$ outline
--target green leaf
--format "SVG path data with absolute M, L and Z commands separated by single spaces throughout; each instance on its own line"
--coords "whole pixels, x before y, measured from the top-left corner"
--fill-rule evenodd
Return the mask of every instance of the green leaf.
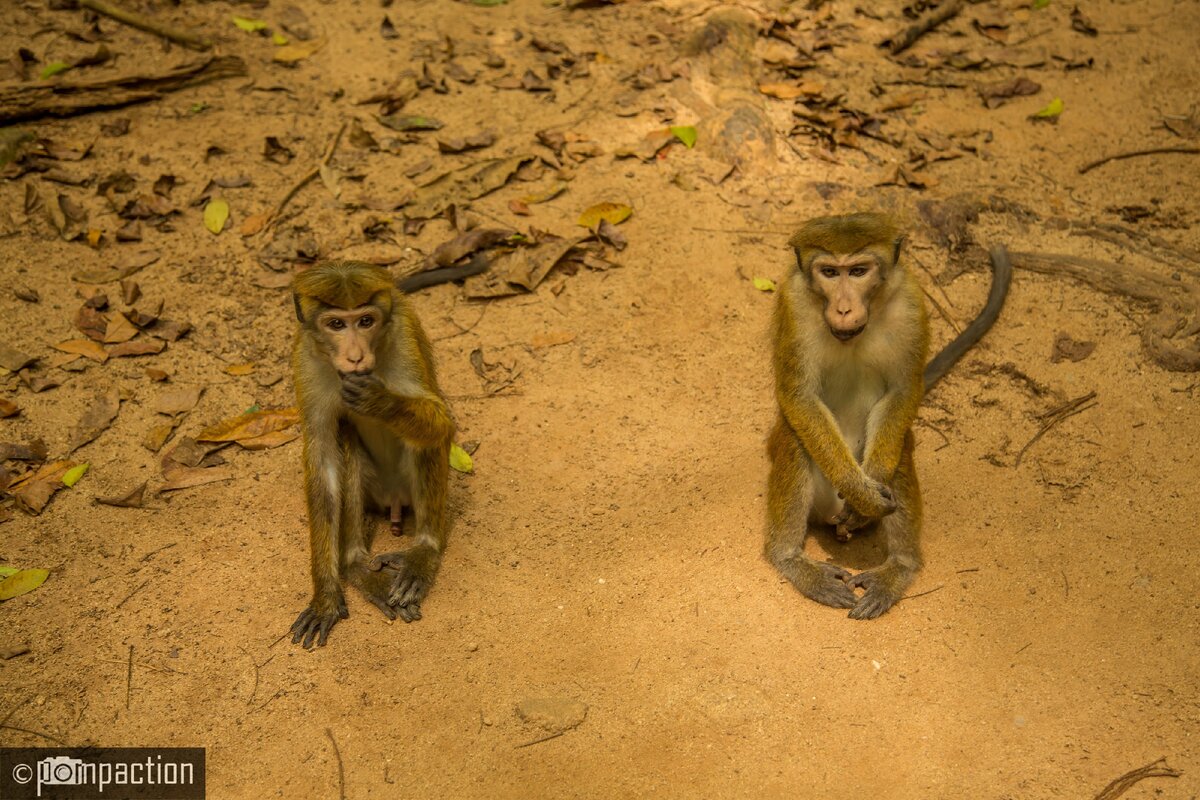
M 70 489 L 88 472 L 90 465 L 87 463 L 83 463 L 69 469 L 62 477 L 62 483 Z
M 43 68 L 39 75 L 42 81 L 70 69 L 71 65 L 61 61 L 57 61 L 49 64 Z
M 17 573 L 19 570 L 18 568 L 9 566 L 0 566 L 0 580 L 1 580 L 10 576 Z
M 475 5 L 485 7 L 493 7 L 506 4 L 509 0 L 470 0 Z
M 233 24 L 243 31 L 251 33 L 263 30 L 268 26 L 264 21 L 256 19 L 243 17 L 234 15 L 232 18 Z
M 456 443 L 452 443 L 450 452 L 449 461 L 450 467 L 459 472 L 468 474 L 473 473 L 473 461 L 470 455 Z
M 224 228 L 228 220 L 230 211 L 228 203 L 224 199 L 218 198 L 213 198 L 206 206 L 203 213 L 204 226 L 213 234 L 219 234 Z
M 7 600 L 27 593 L 39 587 L 48 577 L 50 571 L 43 569 L 26 569 L 19 571 L 0 582 L 0 601 Z
M 632 208 L 628 205 L 606 202 L 592 206 L 584 211 L 576 222 L 580 225 L 592 229 L 599 225 L 601 220 L 606 220 L 611 224 L 616 225 L 629 218 L 633 212 Z
M 197 114 L 201 113 L 209 108 L 208 102 L 198 102 L 191 105 L 188 110 L 188 114 Z
M 1047 106 L 1035 113 L 1036 118 L 1050 119 L 1058 117 L 1064 111 L 1064 101 L 1060 98 L 1054 98 Z
M 689 149 L 693 148 L 697 140 L 697 132 L 694 126 L 673 126 L 669 128 L 672 135 L 674 136 Z
M 764 292 L 773 292 L 777 289 L 775 282 L 767 278 L 761 277 L 756 277 L 752 279 L 752 283 L 755 289 Z
M 379 118 L 379 122 L 388 128 L 402 132 L 417 131 L 428 131 L 437 130 L 443 127 L 444 123 L 434 118 L 420 115 L 388 115 Z
M 1051 0 L 1034 0 L 1032 7 L 1035 9 L 1042 9 L 1048 7 L 1050 4 Z

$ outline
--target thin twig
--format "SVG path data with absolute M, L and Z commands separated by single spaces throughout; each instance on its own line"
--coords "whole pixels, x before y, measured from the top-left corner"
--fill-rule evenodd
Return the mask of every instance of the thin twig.
M 1095 796 L 1094 800 L 1115 800 L 1124 794 L 1138 782 L 1146 778 L 1157 777 L 1167 777 L 1176 778 L 1181 776 L 1182 772 L 1166 765 L 1166 756 L 1144 766 L 1126 773 L 1109 783 L 1100 793 Z
M 1185 154 L 1200 154 L 1200 147 L 1176 146 L 1145 149 L 1120 153 L 1104 157 L 1080 167 L 1078 170 L 1079 174 L 1084 174 L 1109 162 L 1148 155 L 1172 153 Z
M 346 796 L 345 789 L 344 766 L 338 746 L 330 729 L 326 727 L 325 732 L 331 743 L 337 761 L 339 782 L 339 796 L 340 800 L 345 800 Z
M 1019 467 L 1026 452 L 1046 433 L 1055 426 L 1071 416 L 1081 413 L 1099 404 L 1096 403 L 1086 404 L 1095 397 L 1096 393 L 1092 391 L 1085 395 L 1068 402 L 1057 408 L 1038 416 L 1039 419 L 1045 419 L 1044 423 L 1026 445 L 1019 452 L 1014 463 L 1014 468 Z
M 922 284 L 921 289 L 923 293 L 939 314 L 950 326 L 953 330 L 956 336 L 962 332 L 960 327 L 931 293 L 926 290 Z
M 939 585 L 931 589 L 912 595 L 906 595 L 901 598 L 903 600 L 915 599 L 915 598 L 933 593 L 944 588 L 944 583 L 943 585 Z
M 514 749 L 520 749 L 536 745 L 563 736 L 567 731 L 559 731 L 534 740 L 514 746 Z
M 142 556 L 140 560 L 142 562 L 146 562 L 153 556 L 158 553 L 175 546 L 177 542 L 172 542 L 170 543 L 151 551 Z
M 921 37 L 939 25 L 960 13 L 964 5 L 964 0 L 948 0 L 936 9 L 919 20 L 904 30 L 884 40 L 881 44 L 889 47 L 890 53 L 896 55 L 909 48 Z
M 121 608 L 125 603 L 149 584 L 150 580 L 148 579 L 131 592 L 115 606 L 115 610 Z
M 139 14 L 108 3 L 103 0 L 79 0 L 79 6 L 135 28 L 151 33 L 195 50 L 209 50 L 212 45 L 206 38 L 166 26 Z
M 39 731 L 11 725 L 5 724 L 0 724 L 0 729 L 4 729 L 17 731 L 41 737 L 53 742 L 62 746 L 66 746 L 65 742 L 55 737 Z
M 979 572 L 981 568 L 977 567 L 971 567 L 973 568 L 968 568 L 960 570 L 957 570 L 955 574 L 961 574 Z
M 284 196 L 269 215 L 267 220 L 262 229 L 263 233 L 272 228 L 279 218 L 287 204 L 310 182 L 319 176 L 322 168 L 328 165 L 336 149 L 338 143 L 348 124 L 343 122 L 328 144 L 321 160 L 295 183 Z
M 134 646 L 132 643 L 129 647 L 127 674 L 126 708 L 129 709 L 131 705 L 132 685 L 133 670 L 134 666 L 133 660 L 134 650 Z
M 29 702 L 31 698 L 26 695 L 21 701 L 14 705 L 2 719 L 0 719 L 0 727 L 3 727 L 16 713 L 19 709 Z

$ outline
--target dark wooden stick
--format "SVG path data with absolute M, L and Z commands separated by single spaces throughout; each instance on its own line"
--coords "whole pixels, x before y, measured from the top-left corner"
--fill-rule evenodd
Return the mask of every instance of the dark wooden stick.
M 1084 174 L 1109 162 L 1149 155 L 1174 153 L 1179 154 L 1200 154 L 1200 147 L 1178 146 L 1174 147 L 1163 147 L 1132 151 L 1107 156 L 1082 166 L 1078 170 L 1079 174 Z
M 37 84 L 0 87 L 0 126 L 49 117 L 67 117 L 159 99 L 167 93 L 215 80 L 247 75 L 246 65 L 240 57 L 227 55 L 179 65 L 162 74 L 146 75 L 131 75 L 83 83 L 42 82 Z
M 881 42 L 881 45 L 888 46 L 891 54 L 896 55 L 911 47 L 919 38 L 939 25 L 960 13 L 966 0 L 947 0 L 936 9 L 919 19 L 913 25 Z
M 1182 772 L 1167 766 L 1165 756 L 1151 763 L 1126 773 L 1109 783 L 1100 793 L 1095 796 L 1094 800 L 1116 800 L 1123 795 L 1138 782 L 1146 778 L 1155 777 L 1167 777 L 1176 778 L 1181 776 Z
M 159 36 L 195 50 L 206 50 L 211 49 L 212 43 L 203 37 L 169 27 L 139 14 L 101 0 L 78 0 L 80 7 L 89 9 L 97 13 L 127 25 Z

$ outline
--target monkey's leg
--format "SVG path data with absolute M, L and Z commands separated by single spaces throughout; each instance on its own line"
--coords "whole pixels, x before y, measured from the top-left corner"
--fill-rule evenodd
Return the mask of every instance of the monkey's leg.
M 884 613 L 900 600 L 921 566 L 918 539 L 922 521 L 921 498 L 913 461 L 913 438 L 910 432 L 906 438 L 901 461 L 892 481 L 892 487 L 898 506 L 896 512 L 880 521 L 880 533 L 886 537 L 887 556 L 883 564 L 854 576 L 849 582 L 850 586 L 864 589 L 865 593 L 854 606 L 849 615 L 853 619 L 873 619 Z
M 344 545 L 341 566 L 357 589 L 389 619 L 395 619 L 396 613 L 387 603 L 391 583 L 390 576 L 370 569 L 369 544 L 369 526 L 375 521 L 368 518 L 364 509 L 365 491 L 364 470 L 372 469 L 368 456 L 355 433 L 350 432 L 345 435 L 351 440 L 347 445 L 347 471 L 344 487 L 345 495 L 342 506 L 342 529 Z
M 348 617 L 339 569 L 339 553 L 342 483 L 345 469 L 344 454 L 339 452 L 334 434 L 330 434 L 305 442 L 306 476 L 306 498 L 309 520 L 312 580 L 314 588 L 310 605 L 298 617 L 291 627 L 294 643 L 301 643 L 307 649 L 311 649 L 315 641 L 318 646 L 324 646 L 331 628 L 340 620 Z
M 416 537 L 416 544 L 407 551 L 377 555 L 372 563 L 372 568 L 377 570 L 386 566 L 393 573 L 389 603 L 406 622 L 419 620 L 422 616 L 420 607 L 430 588 L 440 567 L 447 534 L 445 508 L 449 463 L 449 440 L 444 443 L 414 451 L 414 467 L 412 478 L 412 492 Z
M 814 493 L 811 464 L 795 435 L 784 421 L 780 419 L 770 435 L 769 448 L 772 460 L 768 489 L 768 507 L 769 523 L 765 546 L 765 556 L 803 595 L 822 604 L 838 608 L 852 608 L 858 600 L 845 580 L 851 576 L 848 571 L 831 564 L 816 562 L 803 552 Z

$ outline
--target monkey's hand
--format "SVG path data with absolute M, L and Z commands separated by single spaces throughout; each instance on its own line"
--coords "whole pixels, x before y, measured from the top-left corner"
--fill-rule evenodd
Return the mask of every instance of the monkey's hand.
M 310 606 L 301 613 L 293 624 L 290 630 L 293 634 L 292 644 L 301 643 L 305 649 L 311 649 L 314 644 L 321 647 L 325 645 L 330 631 L 337 622 L 349 616 L 344 597 L 340 596 L 334 606 L 330 607 L 314 598 Z
M 864 474 L 862 486 L 857 493 L 861 496 L 853 500 L 848 499 L 846 507 L 834 522 L 840 524 L 850 520 L 852 515 L 865 520 L 858 528 L 870 521 L 879 519 L 893 513 L 897 507 L 896 501 L 891 489 L 887 485 Z
M 387 569 L 396 573 L 393 579 L 388 603 L 406 623 L 422 619 L 421 604 L 429 591 L 440 565 L 441 555 L 432 547 L 417 546 L 407 551 L 377 555 L 370 565 L 373 570 Z
M 874 619 L 888 610 L 903 597 L 903 592 L 912 582 L 914 570 L 895 564 L 886 564 L 864 571 L 850 578 L 846 583 L 853 588 L 861 588 L 866 591 L 850 611 L 849 617 L 855 619 Z
M 392 395 L 377 375 L 370 373 L 353 373 L 342 376 L 341 391 L 342 400 L 350 410 L 363 416 L 376 417 L 388 417 Z

